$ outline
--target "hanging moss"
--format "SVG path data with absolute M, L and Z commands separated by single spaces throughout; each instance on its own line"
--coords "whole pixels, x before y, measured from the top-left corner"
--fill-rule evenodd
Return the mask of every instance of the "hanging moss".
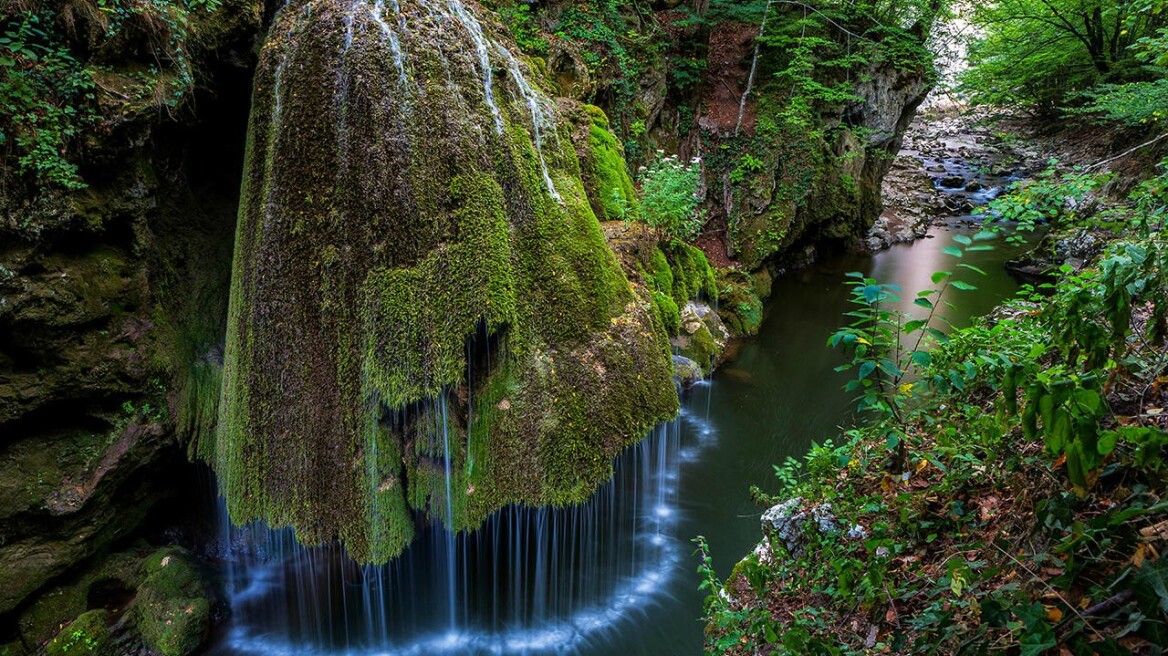
M 583 142 L 581 162 L 584 182 L 597 217 L 602 221 L 622 219 L 627 212 L 635 212 L 638 201 L 635 188 L 626 165 L 623 148 L 612 132 L 607 117 L 600 108 L 590 105 L 582 105 L 574 120 L 586 126 L 587 138 L 577 140 Z
M 677 408 L 664 329 L 646 303 L 635 296 L 600 229 L 570 129 L 547 99 L 525 97 L 515 71 L 526 69 L 492 48 L 493 100 L 499 119 L 488 104 L 476 50 L 468 40 L 475 27 L 451 14 L 439 27 L 428 14 L 448 12 L 447 2 L 403 5 L 410 29 L 401 31 L 405 81 L 383 27 L 342 0 L 314 0 L 286 5 L 275 19 L 257 71 L 239 223 L 217 435 L 201 445 L 215 466 L 234 522 L 263 519 L 275 526 L 291 525 L 308 544 L 339 538 L 357 559 L 382 562 L 400 553 L 414 536 L 413 511 L 457 529 L 472 528 L 505 503 L 558 504 L 584 501 L 611 473 L 613 456 Z M 632 191 L 618 148 L 596 136 L 606 152 L 602 185 Z M 483 21 L 486 38 L 499 39 L 501 27 Z M 550 118 L 533 125 L 532 102 Z

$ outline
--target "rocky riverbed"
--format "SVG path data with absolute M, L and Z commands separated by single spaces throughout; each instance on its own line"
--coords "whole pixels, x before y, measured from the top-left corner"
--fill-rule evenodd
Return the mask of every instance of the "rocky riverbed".
M 902 148 L 894 161 L 883 187 L 885 210 L 873 225 L 864 243 L 867 250 L 876 251 L 924 237 L 930 226 L 980 221 L 974 210 L 994 199 L 1014 182 L 1042 171 L 1053 154 L 1049 148 L 1032 140 L 1022 139 L 1010 126 L 1019 119 L 982 109 L 951 105 L 931 108 L 922 113 L 906 133 Z

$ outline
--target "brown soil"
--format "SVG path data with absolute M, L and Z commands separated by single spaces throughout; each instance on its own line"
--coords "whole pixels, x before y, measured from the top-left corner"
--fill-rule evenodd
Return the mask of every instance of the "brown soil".
M 732 133 L 737 122 L 740 101 L 748 79 L 755 37 L 758 33 L 758 26 L 746 23 L 724 23 L 712 29 L 709 41 L 709 71 L 702 94 L 704 101 L 703 114 L 699 120 L 701 127 L 711 132 Z M 742 127 L 748 132 L 753 132 L 756 117 L 755 104 L 748 99 Z

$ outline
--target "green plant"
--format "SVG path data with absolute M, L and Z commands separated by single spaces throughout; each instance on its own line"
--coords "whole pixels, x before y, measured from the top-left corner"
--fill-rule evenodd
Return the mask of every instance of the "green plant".
M 627 204 L 623 210 L 624 218 L 639 220 L 658 230 L 670 239 L 684 242 L 696 237 L 704 224 L 705 214 L 699 209 L 701 180 L 700 160 L 696 157 L 687 164 L 681 163 L 676 155 L 665 156 L 659 152 L 656 160 L 640 171 L 640 189 L 641 193 L 639 210 L 632 217 Z
M 1013 224 L 1006 240 L 1012 243 L 1022 243 L 1027 239 L 1026 235 L 1042 227 L 1057 229 L 1071 225 L 1079 225 L 1092 216 L 1096 208 L 1090 201 L 1092 195 L 1111 178 L 1106 174 L 1090 173 L 1077 169 L 1060 175 L 1057 171 L 1058 160 L 1051 159 L 1046 169 L 1034 180 L 1013 183 L 1005 194 L 991 201 L 983 211 L 989 218 L 985 228 L 996 230 L 1003 223 Z
M 740 183 L 747 179 L 748 175 L 760 173 L 765 169 L 765 165 L 764 161 L 749 153 L 744 153 L 739 159 L 736 165 L 730 174 L 730 180 L 736 183 Z
M 948 325 L 948 320 L 938 311 L 948 290 L 968 291 L 977 290 L 974 285 L 954 278 L 954 271 L 938 271 L 930 277 L 934 287 L 917 292 L 912 304 L 927 310 L 924 318 L 913 318 L 896 308 L 901 291 L 896 285 L 882 284 L 857 272 L 847 274 L 851 288 L 851 302 L 855 308 L 844 315 L 852 320 L 828 339 L 828 346 L 845 349 L 851 360 L 837 368 L 837 372 L 855 370 L 857 377 L 847 382 L 845 390 L 859 393 L 859 409 L 875 414 L 875 425 L 882 427 L 887 445 L 898 453 L 897 462 L 904 464 L 908 406 L 914 398 L 912 379 L 931 365 L 931 349 L 947 340 L 947 333 L 935 324 Z M 974 236 L 957 235 L 953 238 L 958 245 L 946 246 L 943 252 L 957 258 L 963 257 L 965 250 L 991 248 L 983 242 L 993 238 L 993 233 L 981 232 Z M 958 263 L 957 267 L 984 275 L 984 271 L 966 263 Z
M 66 156 L 70 140 L 78 135 L 91 116 L 94 87 L 89 71 L 75 59 L 67 47 L 39 13 L 26 12 L 11 16 L 2 23 L 3 34 L 0 38 L 0 100 L 6 108 L 5 118 L 0 121 L 0 146 L 10 141 L 18 151 L 17 164 L 20 171 L 34 176 L 38 181 L 73 188 L 83 187 L 76 166 Z

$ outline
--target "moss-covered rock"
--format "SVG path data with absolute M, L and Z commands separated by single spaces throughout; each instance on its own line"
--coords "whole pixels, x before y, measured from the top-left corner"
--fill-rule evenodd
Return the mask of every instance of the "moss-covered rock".
M 103 656 L 112 655 L 111 637 L 107 622 L 110 614 L 105 609 L 95 609 L 82 614 L 67 626 L 44 647 L 46 656 Z
M 143 553 L 137 549 L 101 556 L 75 576 L 61 580 L 38 596 L 36 600 L 20 611 L 16 625 L 23 642 L 30 645 L 39 645 L 61 632 L 63 628 L 90 610 L 104 609 L 115 616 L 125 611 L 143 577 L 140 566 Z
M 207 587 L 191 555 L 180 548 L 166 548 L 156 552 L 144 560 L 142 565 L 145 578 L 139 587 L 135 608 L 138 629 L 145 645 L 162 656 L 187 656 L 197 651 L 207 639 L 210 627 L 210 604 Z
M 680 327 L 672 342 L 679 354 L 697 363 L 706 375 L 712 371 L 718 358 L 724 350 L 730 334 L 718 314 L 708 304 L 690 301 L 682 307 L 680 314 Z
M 454 3 L 403 3 L 399 15 L 378 17 L 340 0 L 308 0 L 286 4 L 274 20 L 256 77 L 245 180 L 241 201 L 218 433 L 200 449 L 214 464 L 234 522 L 256 519 L 296 527 L 299 539 L 313 544 L 339 537 L 357 559 L 381 562 L 399 553 L 413 537 L 412 510 L 457 529 L 475 526 L 491 511 L 509 503 L 559 504 L 583 501 L 611 472 L 613 456 L 677 409 L 664 331 L 647 301 L 634 293 L 602 234 L 593 209 L 598 191 L 589 194 L 569 126 L 525 64 L 508 50 L 501 27 Z M 596 188 L 630 194 L 631 183 L 600 114 L 588 109 L 588 140 L 603 157 L 592 166 Z
M 626 214 L 634 214 L 638 203 L 636 191 L 626 165 L 623 147 L 612 133 L 607 117 L 600 108 L 590 105 L 581 105 L 572 119 L 579 127 L 579 134 L 573 134 L 580 157 L 582 179 L 594 212 L 601 221 L 623 219 Z
M 759 293 L 760 287 L 765 287 L 769 294 L 769 279 L 765 276 L 759 277 L 737 268 L 726 268 L 718 271 L 719 304 L 718 311 L 724 323 L 734 335 L 745 336 L 757 334 L 763 320 L 763 303 Z

